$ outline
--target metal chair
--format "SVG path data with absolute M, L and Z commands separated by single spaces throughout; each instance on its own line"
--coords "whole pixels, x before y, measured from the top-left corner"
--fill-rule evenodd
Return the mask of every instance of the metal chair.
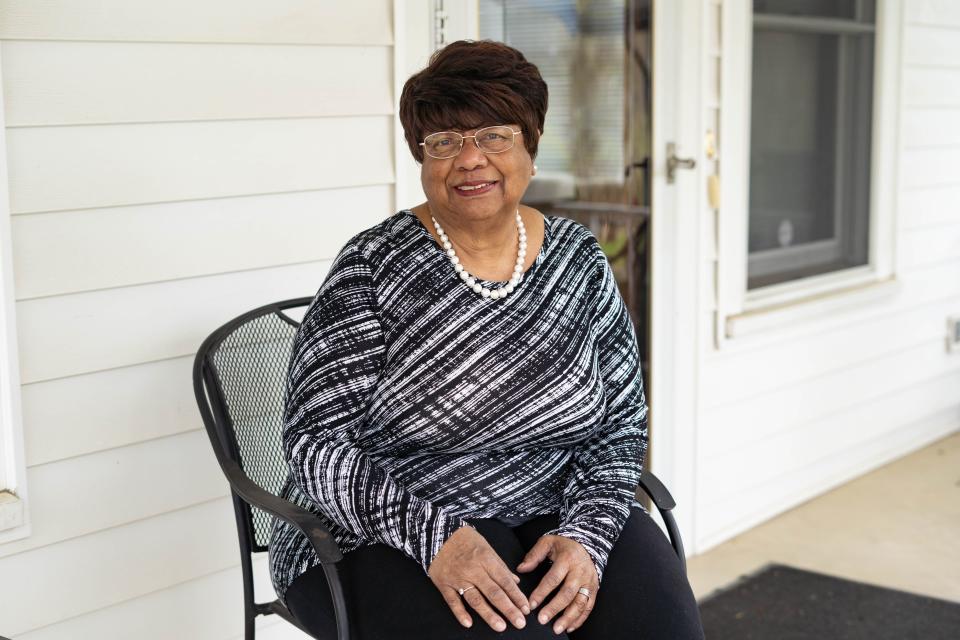
M 300 323 L 286 314 L 285 310 L 308 306 L 313 298 L 305 297 L 268 304 L 245 313 L 219 327 L 202 343 L 195 357 L 193 372 L 194 390 L 204 424 L 218 462 L 230 485 L 239 537 L 243 580 L 245 640 L 254 640 L 256 617 L 275 613 L 310 635 L 279 600 L 263 603 L 255 602 L 251 554 L 266 551 L 273 518 L 280 518 L 294 526 L 306 536 L 320 560 L 330 589 L 337 627 L 337 640 L 349 640 L 350 632 L 346 603 L 337 568 L 342 555 L 331 533 L 312 513 L 278 496 L 288 473 L 282 446 L 284 388 L 293 342 Z M 685 557 L 678 528 L 670 510 L 676 505 L 668 491 L 652 473 L 644 471 L 638 485 L 655 503 L 667 528 L 670 540 L 686 571 Z

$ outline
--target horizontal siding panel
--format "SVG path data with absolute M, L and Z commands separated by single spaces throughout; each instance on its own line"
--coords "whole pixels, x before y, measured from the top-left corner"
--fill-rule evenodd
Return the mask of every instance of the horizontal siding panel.
M 225 322 L 255 307 L 280 300 L 315 295 L 331 264 L 327 261 L 121 288 L 17 302 L 17 311 L 22 383 L 29 383 L 193 354 L 208 335 Z
M 229 637 L 243 640 L 242 574 L 238 566 L 205 576 L 127 601 L 19 635 L 16 640 L 62 640 L 66 638 L 108 640 L 168 640 L 177 639 L 224 640 Z M 257 618 L 257 640 L 288 638 L 294 640 L 308 640 L 309 636 L 275 616 Z M 260 601 L 275 598 L 269 578 L 266 554 L 257 554 L 253 560 L 254 584 Z
M 904 73 L 903 83 L 904 106 L 946 107 L 960 107 L 960 63 L 957 69 L 931 69 L 907 68 Z M 953 37 L 960 38 L 960 29 Z
M 931 25 L 952 26 L 960 27 L 960 4 L 953 0 L 910 0 L 904 3 L 904 19 L 909 23 L 922 23 Z
M 13 216 L 12 225 L 17 299 L 54 295 L 328 259 L 332 259 L 347 240 L 359 230 L 376 224 L 391 213 L 393 190 L 385 185 L 209 200 L 205 200 Z
M 738 353 L 729 357 L 708 359 L 701 367 L 701 409 L 705 412 L 728 405 L 734 405 L 773 391 L 825 376 L 831 371 L 840 372 L 877 358 L 878 346 L 888 353 L 939 341 L 942 346 L 946 335 L 946 317 L 957 310 L 958 297 L 921 306 L 891 304 L 883 311 L 870 316 L 849 317 L 849 321 L 839 326 L 788 338 L 784 337 L 762 349 Z M 954 290 L 960 286 L 959 278 L 953 285 Z
M 907 65 L 951 65 L 960 67 L 960 29 L 955 30 L 914 25 L 910 25 L 904 31 L 904 59 Z
M 898 213 L 903 229 L 909 229 L 932 225 L 936 225 L 953 223 L 960 224 L 960 191 L 960 184 L 940 187 L 902 191 L 900 195 L 900 206 Z
M 23 385 L 21 390 L 26 462 L 29 467 L 203 428 L 192 388 L 193 355 Z
M 205 431 L 197 430 L 129 446 L 107 450 L 29 468 L 27 481 L 30 491 L 31 519 L 31 536 L 0 546 L 0 557 L 5 557 L 161 514 L 229 495 L 229 486 L 218 465 Z
M 800 470 L 782 474 L 775 482 L 755 483 L 748 489 L 738 492 L 726 491 L 722 500 L 713 503 L 699 502 L 697 548 L 705 550 L 777 515 L 790 508 L 885 464 L 904 456 L 955 431 L 960 423 L 960 410 L 953 406 L 946 410 L 922 416 L 915 415 L 884 433 L 877 432 L 867 441 L 861 442 L 847 449 L 832 449 L 828 455 L 819 457 Z M 728 472 L 719 484 L 727 485 Z
M 777 484 L 782 477 L 801 472 L 806 467 L 837 452 L 848 450 L 881 437 L 922 417 L 950 412 L 956 417 L 955 427 L 960 428 L 960 401 L 955 390 L 960 387 L 960 371 L 954 372 L 890 394 L 871 402 L 856 406 L 808 423 L 801 429 L 792 429 L 756 442 L 746 442 L 722 455 L 705 454 L 698 464 L 698 501 L 702 504 L 718 504 L 755 486 Z
M 901 266 L 908 269 L 934 264 L 941 262 L 960 259 L 960 223 L 927 228 L 907 230 L 900 235 Z
M 70 0 L 4 0 L 0 5 L 0 39 L 89 40 L 183 42 L 300 43 L 309 44 L 392 44 L 392 0 L 352 0 L 348 2 L 317 2 L 313 0 L 205 0 L 170 0 L 160 3 L 143 0 L 99 0 L 93 3 Z
M 239 562 L 239 550 L 232 504 L 228 497 L 205 503 L 0 559 L 0 602 L 4 603 L 3 627 L 5 635 L 16 637 L 21 633 L 55 623 L 236 566 Z
M 905 188 L 910 188 L 947 185 L 960 185 L 960 172 L 956 171 L 960 164 L 960 146 L 940 149 L 908 149 L 903 152 L 901 168 L 902 172 L 901 184 Z
M 11 211 L 17 213 L 87 208 L 392 183 L 392 118 L 385 116 L 302 119 L 79 126 L 11 129 L 7 132 Z
M 701 414 L 702 424 L 710 426 L 700 430 L 697 449 L 705 458 L 722 459 L 742 447 L 754 446 L 761 441 L 781 436 L 791 430 L 802 432 L 815 422 L 836 413 L 897 394 L 900 390 L 924 383 L 934 378 L 960 375 L 960 360 L 945 351 L 943 340 L 932 340 L 917 346 L 881 354 L 877 357 L 842 369 L 830 371 L 733 403 L 714 408 Z
M 907 108 L 903 110 L 902 125 L 902 138 L 904 147 L 908 149 L 920 147 L 949 146 L 960 146 L 960 107 L 955 108 L 945 108 L 925 109 Z
M 327 116 L 334 115 L 391 115 L 392 47 L 349 47 L 302 45 L 238 45 L 15 41 L 2 44 L 6 121 L 8 127 L 50 125 Z

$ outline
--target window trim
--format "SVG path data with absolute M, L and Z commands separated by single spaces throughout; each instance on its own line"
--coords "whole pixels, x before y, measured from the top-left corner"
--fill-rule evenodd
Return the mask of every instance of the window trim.
M 7 495 L 0 503 L 0 544 L 30 536 L 30 525 L 27 504 L 27 482 L 21 402 L 21 389 L 16 321 L 16 304 L 13 271 L 11 219 L 7 157 L 6 129 L 2 75 L 2 57 L 0 57 L 0 240 L 0 339 L 0 396 L 0 492 L 6 491 L 15 496 L 13 501 Z
M 871 129 L 872 151 L 870 174 L 869 248 L 867 265 L 747 290 L 747 233 L 749 218 L 749 166 L 752 62 L 753 12 L 751 3 L 723 2 L 721 15 L 724 46 L 721 63 L 720 123 L 724 187 L 721 191 L 718 232 L 717 305 L 724 329 L 720 342 L 752 333 L 802 322 L 815 322 L 825 312 L 862 308 L 863 300 L 884 302 L 900 288 L 894 270 L 901 81 L 900 77 L 903 18 L 902 0 L 877 0 L 875 33 L 874 88 L 874 116 Z

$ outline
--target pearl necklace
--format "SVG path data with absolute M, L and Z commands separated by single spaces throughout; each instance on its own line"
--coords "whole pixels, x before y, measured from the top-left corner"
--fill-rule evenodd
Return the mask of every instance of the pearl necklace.
M 523 268 L 526 252 L 526 237 L 525 226 L 517 209 L 516 219 L 519 235 L 518 255 L 513 274 L 508 284 L 498 289 L 489 289 L 483 286 L 464 269 L 458 258 L 448 237 L 441 226 L 431 214 L 431 218 L 435 228 L 441 239 L 442 244 L 455 270 L 468 287 L 485 298 L 497 299 L 506 297 L 513 292 L 523 278 Z

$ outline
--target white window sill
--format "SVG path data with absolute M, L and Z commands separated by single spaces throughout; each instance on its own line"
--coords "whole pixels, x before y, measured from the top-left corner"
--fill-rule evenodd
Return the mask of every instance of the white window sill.
M 887 279 L 809 295 L 809 296 L 752 308 L 742 313 L 727 316 L 725 324 L 727 338 L 735 338 L 773 330 L 785 326 L 829 317 L 836 312 L 854 308 L 860 308 L 875 302 L 884 302 L 901 290 L 901 282 L 893 277 Z

